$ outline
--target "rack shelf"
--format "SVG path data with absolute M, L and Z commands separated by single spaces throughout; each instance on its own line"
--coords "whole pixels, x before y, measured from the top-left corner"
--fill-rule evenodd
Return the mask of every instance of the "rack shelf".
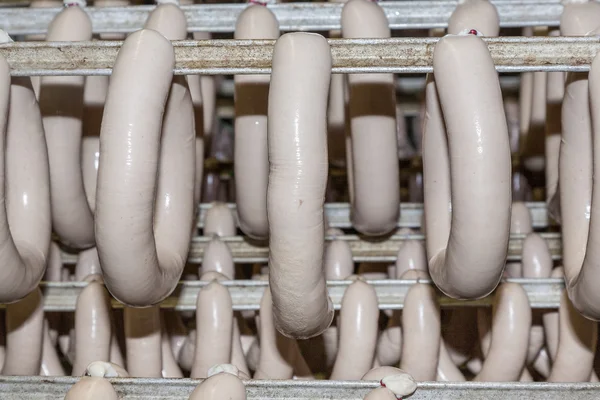
M 564 280 L 555 278 L 547 279 L 508 279 L 507 282 L 519 283 L 527 293 L 532 308 L 554 309 L 559 307 L 561 293 L 564 288 Z M 78 295 L 88 283 L 85 282 L 43 282 L 40 286 L 44 293 L 44 311 L 74 311 Z M 234 310 L 258 310 L 263 293 L 268 286 L 268 282 L 255 280 L 236 280 L 220 282 L 230 291 Z M 405 297 L 411 286 L 415 284 L 417 280 L 393 280 L 372 280 L 368 281 L 374 288 L 377 294 L 380 309 L 402 309 Z M 182 281 L 178 285 L 174 293 L 161 304 L 161 308 L 182 311 L 195 310 L 198 293 L 208 282 L 198 281 Z M 493 300 L 491 296 L 482 299 L 470 301 L 452 299 L 439 293 L 438 298 L 441 307 L 447 308 L 460 307 L 490 306 Z M 352 281 L 328 281 L 328 290 L 335 308 L 340 310 L 343 294 Z M 123 308 L 122 304 L 113 299 L 113 308 Z M 418 280 L 422 283 L 432 283 L 428 280 Z
M 427 0 L 423 1 L 384 1 L 380 2 L 392 29 L 409 29 L 442 28 L 447 26 L 447 22 L 456 5 L 456 0 Z M 268 5 L 278 19 L 282 31 L 298 31 L 339 29 L 342 4 L 330 3 L 288 3 Z M 558 26 L 563 7 L 559 0 L 497 0 L 492 2 L 497 6 L 501 27 L 544 26 Z M 187 16 L 188 31 L 233 32 L 237 18 L 247 5 L 243 4 L 204 4 L 200 5 L 181 6 Z M 114 32 L 130 32 L 141 29 L 154 6 L 131 6 L 127 7 L 96 8 L 92 7 L 85 8 L 91 18 L 95 33 Z M 0 26 L 10 34 L 27 34 L 44 33 L 52 19 L 62 9 L 58 8 L 21 8 L 19 9 L 0 9 Z
M 0 54 L 7 59 L 13 76 L 49 75 L 109 75 L 122 42 L 118 41 L 94 41 L 90 42 L 15 42 L 0 45 Z M 498 72 L 549 71 L 586 71 L 600 49 L 600 37 L 496 37 L 483 39 L 487 44 Z M 432 73 L 433 49 L 439 38 L 392 38 L 388 39 L 328 39 L 333 59 L 332 73 Z M 271 62 L 274 40 L 209 40 L 191 41 L 173 41 L 176 62 L 174 73 L 179 75 L 192 74 L 267 74 L 271 72 Z
M 414 394 L 410 396 L 410 400 L 459 400 L 467 398 L 474 400 L 519 400 L 527 398 L 533 400 L 562 400 L 566 398 L 576 400 L 597 400 L 599 384 L 583 383 L 500 383 L 458 382 L 454 383 L 434 382 L 420 382 Z M 277 380 L 253 380 L 245 382 L 248 400 L 279 400 L 284 399 L 307 400 L 323 399 L 338 400 L 362 400 L 369 391 L 379 386 L 379 382 L 369 381 L 353 381 L 297 380 L 293 381 Z M 156 399 L 187 400 L 192 391 L 202 380 L 174 379 L 121 378 L 110 380 L 120 399 L 125 400 Z M 74 377 L 0 377 L 0 394 L 15 400 L 62 399 L 68 390 L 78 379 Z

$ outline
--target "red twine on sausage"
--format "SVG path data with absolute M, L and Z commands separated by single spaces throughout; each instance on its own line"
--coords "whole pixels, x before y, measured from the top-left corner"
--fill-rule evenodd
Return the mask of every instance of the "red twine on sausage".
M 379 382 L 381 387 L 387 388 L 387 387 L 383 381 L 384 380 L 380 380 L 380 382 Z M 399 400 L 402 400 L 402 397 L 395 397 Z M 373 1 L 379 1 L 377 0 L 370 0 Z
M 266 2 L 262 2 L 257 0 L 248 0 L 249 4 L 253 4 L 257 5 L 266 6 L 267 4 Z
M 472 35 L 476 35 L 476 36 L 478 35 L 478 31 L 475 29 L 471 29 L 468 33 Z

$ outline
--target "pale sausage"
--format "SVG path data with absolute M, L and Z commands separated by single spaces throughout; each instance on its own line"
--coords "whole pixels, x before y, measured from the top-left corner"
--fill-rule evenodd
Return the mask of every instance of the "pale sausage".
M 230 237 L 236 235 L 236 224 L 234 216 L 231 210 L 226 203 L 218 202 L 213 202 L 205 214 L 204 221 L 203 236 L 209 236 L 216 235 L 222 237 Z
M 275 326 L 284 335 L 297 338 L 308 338 L 320 334 L 331 324 L 334 314 L 333 305 L 328 296 L 324 274 L 323 260 L 324 244 L 323 210 L 328 168 L 327 153 L 326 121 L 327 99 L 332 59 L 328 43 L 321 35 L 306 33 L 292 33 L 281 36 L 273 50 L 271 83 L 269 92 L 268 137 L 270 172 L 267 198 L 270 235 L 269 244 L 269 279 L 273 302 Z
M 109 381 L 107 379 L 95 377 L 82 377 L 77 383 L 70 388 L 65 397 L 65 400 L 118 400 L 119 397 Z
M 246 390 L 243 382 L 235 375 L 225 372 L 221 372 L 206 379 L 198 386 L 194 390 L 190 395 L 189 400 L 221 400 L 225 399 L 232 400 L 246 400 Z
M 145 377 L 158 378 L 162 377 L 161 329 L 160 310 L 158 306 L 144 308 L 136 308 L 124 307 L 124 321 L 127 369 L 132 377 Z
M 453 12 L 448 22 L 448 33 L 453 34 L 457 34 L 466 29 L 474 29 L 489 37 L 498 36 L 499 32 L 499 16 L 496 8 L 489 0 L 459 0 L 456 8 Z

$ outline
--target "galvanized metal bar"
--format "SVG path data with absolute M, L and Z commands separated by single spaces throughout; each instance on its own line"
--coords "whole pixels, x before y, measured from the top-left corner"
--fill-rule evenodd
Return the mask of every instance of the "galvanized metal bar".
M 402 244 L 408 240 L 415 240 L 424 241 L 424 235 L 418 234 L 394 235 L 383 240 L 371 240 L 355 235 L 348 235 L 335 237 L 336 240 L 347 241 L 352 253 L 354 262 L 371 262 L 392 263 L 396 261 L 397 254 Z M 268 263 L 268 247 L 266 243 L 255 243 L 242 236 L 220 238 L 228 245 L 235 263 Z M 203 236 L 197 236 L 192 239 L 188 258 L 188 262 L 196 264 L 202 264 L 205 247 L 212 238 Z M 553 259 L 557 260 L 561 258 L 562 251 L 560 233 L 541 233 L 540 235 L 545 239 Z M 508 256 L 507 261 L 519 261 L 521 257 L 525 235 L 513 235 L 509 241 Z M 77 255 L 62 253 L 62 259 L 64 263 L 73 264 L 77 262 Z M 326 237 L 327 241 L 333 240 L 333 237 Z
M 600 384 L 592 383 L 487 382 L 420 382 L 415 393 L 410 396 L 410 400 L 461 400 L 465 399 L 476 400 L 563 400 L 567 398 L 571 400 L 596 400 L 600 394 Z M 379 382 L 373 381 L 288 380 L 244 380 L 248 400 L 281 400 L 285 399 L 304 400 L 326 399 L 333 400 L 362 400 L 368 392 L 379 386 Z M 156 400 L 160 399 L 179 400 L 187 400 L 194 389 L 203 380 L 189 379 L 118 378 L 110 380 L 120 400 Z M 80 379 L 76 377 L 16 377 L 2 376 L 0 380 L 0 397 L 16 400 L 62 400 L 70 387 Z
M 44 282 L 40 285 L 44 294 L 44 311 L 74 312 L 78 295 L 88 283 L 85 282 Z M 564 281 L 560 279 L 511 279 L 506 281 L 519 283 L 527 293 L 532 308 L 558 308 L 561 293 L 564 288 Z M 236 280 L 220 282 L 230 291 L 234 310 L 258 310 L 264 290 L 268 288 L 268 282 L 255 280 Z M 380 309 L 402 309 L 405 297 L 409 289 L 418 281 L 412 280 L 372 280 L 367 282 L 373 286 L 377 294 Z M 182 311 L 195 310 L 198 292 L 209 282 L 195 281 L 181 281 L 171 296 L 161 303 L 161 308 Z M 491 306 L 493 296 L 471 301 L 452 299 L 438 292 L 438 300 L 441 306 L 447 308 L 485 306 Z M 328 281 L 328 288 L 329 294 L 336 310 L 340 309 L 343 296 L 345 291 L 352 281 Z M 113 299 L 112 304 L 114 308 L 123 308 L 122 304 Z M 420 279 L 420 283 L 430 283 L 432 282 Z
M 350 218 L 350 205 L 347 203 L 325 203 L 325 212 L 329 225 L 336 228 L 347 229 L 353 228 Z M 397 226 L 400 228 L 410 228 L 417 229 L 421 227 L 421 223 L 423 212 L 423 203 L 401 203 L 400 208 L 400 216 Z M 532 225 L 534 229 L 544 228 L 548 227 L 548 218 L 546 204 L 543 202 L 531 202 L 525 203 L 531 213 Z M 204 224 L 204 219 L 208 210 L 210 209 L 211 204 L 204 203 L 199 206 L 198 228 L 203 228 Z M 229 203 L 228 206 L 237 217 L 236 203 Z
M 122 42 L 116 41 L 93 41 L 89 42 L 14 42 L 0 45 L 0 55 L 7 59 L 13 76 L 44 75 L 109 75 Z M 543 71 L 587 71 L 591 62 L 600 49 L 600 37 L 500 37 L 485 39 L 498 72 Z M 329 39 L 333 61 L 332 73 L 427 73 L 432 71 L 432 59 L 434 47 L 439 38 L 393 38 L 389 39 Z M 176 60 L 174 74 L 270 74 L 274 40 L 203 40 L 199 41 L 173 41 Z
M 407 29 L 440 28 L 446 27 L 449 17 L 456 6 L 457 0 L 422 0 L 420 1 L 383 1 L 379 3 L 386 15 L 392 29 Z M 283 31 L 322 31 L 340 28 L 342 4 L 330 3 L 285 3 L 267 5 L 276 16 Z M 559 0 L 539 0 L 535 1 L 519 0 L 495 0 L 502 27 L 537 26 L 558 26 L 563 7 Z M 247 4 L 201 4 L 201 5 L 180 6 L 186 14 L 189 31 L 233 32 L 237 18 Z M 89 7 L 85 8 L 91 18 L 95 33 L 118 32 L 130 32 L 141 29 L 154 6 L 131 6 L 127 7 L 101 8 Z M 44 33 L 52 19 L 62 8 L 45 8 L 25 9 L 0 9 L 0 25 L 6 31 L 14 35 Z

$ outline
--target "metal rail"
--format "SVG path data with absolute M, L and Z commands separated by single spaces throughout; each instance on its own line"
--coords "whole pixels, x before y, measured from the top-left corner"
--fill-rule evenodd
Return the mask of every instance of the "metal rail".
M 477 400 L 563 400 L 567 398 L 574 400 L 597 400 L 600 384 L 584 383 L 570 383 L 468 382 L 420 382 L 414 394 L 410 396 L 410 400 L 460 400 L 464 399 Z M 248 400 L 276 400 L 289 399 L 302 400 L 319 399 L 342 400 L 361 400 L 373 389 L 379 386 L 379 382 L 371 381 L 287 380 L 250 380 L 245 382 L 247 396 Z M 110 380 L 120 400 L 156 400 L 160 399 L 187 400 L 195 387 L 200 384 L 202 380 L 184 379 L 119 378 Z M 6 377 L 0 377 L 0 397 L 16 400 L 62 400 L 69 389 L 80 378 L 72 377 Z
M 366 239 L 357 235 L 347 235 L 335 237 L 326 237 L 326 241 L 337 240 L 347 241 L 352 252 L 354 261 L 359 262 L 392 263 L 396 261 L 398 251 L 404 242 L 411 240 L 425 241 L 424 235 L 418 234 L 411 234 L 407 235 L 394 235 L 388 238 L 375 240 Z M 268 263 L 268 248 L 267 243 L 255 243 L 242 236 L 220 238 L 228 245 L 235 263 Z M 188 262 L 195 264 L 201 264 L 203 259 L 204 251 L 211 238 L 204 236 L 197 236 L 192 239 L 188 258 Z M 561 258 L 562 251 L 560 233 L 541 233 L 540 236 L 546 240 L 552 259 L 557 260 Z M 512 235 L 509 244 L 507 261 L 520 261 L 525 235 Z M 73 264 L 77 262 L 77 255 L 62 252 L 62 259 L 64 263 Z
M 523 287 L 527 294 L 532 308 L 556 309 L 559 305 L 561 293 L 564 288 L 564 280 L 555 279 L 510 279 L 506 281 L 518 283 Z M 88 283 L 85 282 L 43 282 L 40 286 L 44 293 L 44 311 L 74 312 L 78 295 Z M 258 310 L 264 290 L 268 288 L 268 282 L 255 280 L 235 280 L 221 282 L 230 292 L 232 299 L 233 309 L 237 311 L 246 310 Z M 408 289 L 418 281 L 412 280 L 371 280 L 367 282 L 373 286 L 377 294 L 380 309 L 402 309 Z M 181 281 L 171 296 L 161 303 L 161 308 L 182 311 L 192 311 L 196 309 L 196 301 L 199 291 L 208 283 L 200 281 Z M 471 301 L 452 299 L 438 292 L 438 300 L 441 307 L 446 308 L 484 306 L 492 306 L 493 296 Z M 343 296 L 351 281 L 328 281 L 328 288 L 329 294 L 336 310 L 340 309 Z M 123 308 L 122 304 L 113 299 L 112 304 L 114 308 Z M 432 283 L 427 280 L 420 280 L 419 283 Z
M 347 203 L 326 203 L 324 209 L 326 217 L 330 226 L 335 228 L 348 229 L 352 228 L 350 216 L 350 205 Z M 400 228 L 408 228 L 419 229 L 421 226 L 421 222 L 423 214 L 423 203 L 401 203 L 400 208 L 400 216 L 397 226 Z M 534 229 L 547 228 L 549 223 L 546 204 L 542 202 L 530 202 L 525 203 L 530 212 L 532 221 L 532 225 Z M 212 205 L 207 203 L 204 203 L 199 206 L 199 216 L 197 226 L 199 228 L 203 228 L 206 214 Z M 235 203 L 229 203 L 228 206 L 236 216 L 237 211 Z
M 392 29 L 444 28 L 457 2 L 453 0 L 428 0 L 424 1 L 383 1 L 379 3 L 386 15 Z M 278 19 L 282 31 L 299 31 L 340 29 L 340 21 L 342 4 L 330 3 L 289 3 L 268 5 Z M 539 0 L 535 1 L 519 0 L 495 0 L 502 27 L 539 26 L 558 26 L 563 7 L 558 0 Z M 187 16 L 188 31 L 234 32 L 237 17 L 248 6 L 245 4 L 201 4 L 203 5 L 181 6 Z M 94 32 L 98 33 L 115 32 L 131 32 L 142 28 L 154 6 L 131 6 L 127 7 L 97 8 L 93 7 L 85 8 L 91 18 Z M 11 35 L 44 33 L 55 15 L 60 12 L 61 8 L 0 9 L 0 26 Z
M 113 66 L 122 42 L 118 41 L 93 41 L 89 42 L 14 42 L 0 45 L 0 55 L 7 59 L 13 76 L 48 75 L 109 75 Z M 600 37 L 499 37 L 483 39 L 487 44 L 498 72 L 547 71 L 587 71 L 596 54 L 600 49 Z M 433 50 L 439 38 L 392 38 L 388 39 L 329 39 L 333 61 L 332 73 L 432 73 Z M 200 41 L 173 41 L 176 60 L 174 74 L 268 74 L 271 70 L 271 62 L 274 40 L 204 40 Z

